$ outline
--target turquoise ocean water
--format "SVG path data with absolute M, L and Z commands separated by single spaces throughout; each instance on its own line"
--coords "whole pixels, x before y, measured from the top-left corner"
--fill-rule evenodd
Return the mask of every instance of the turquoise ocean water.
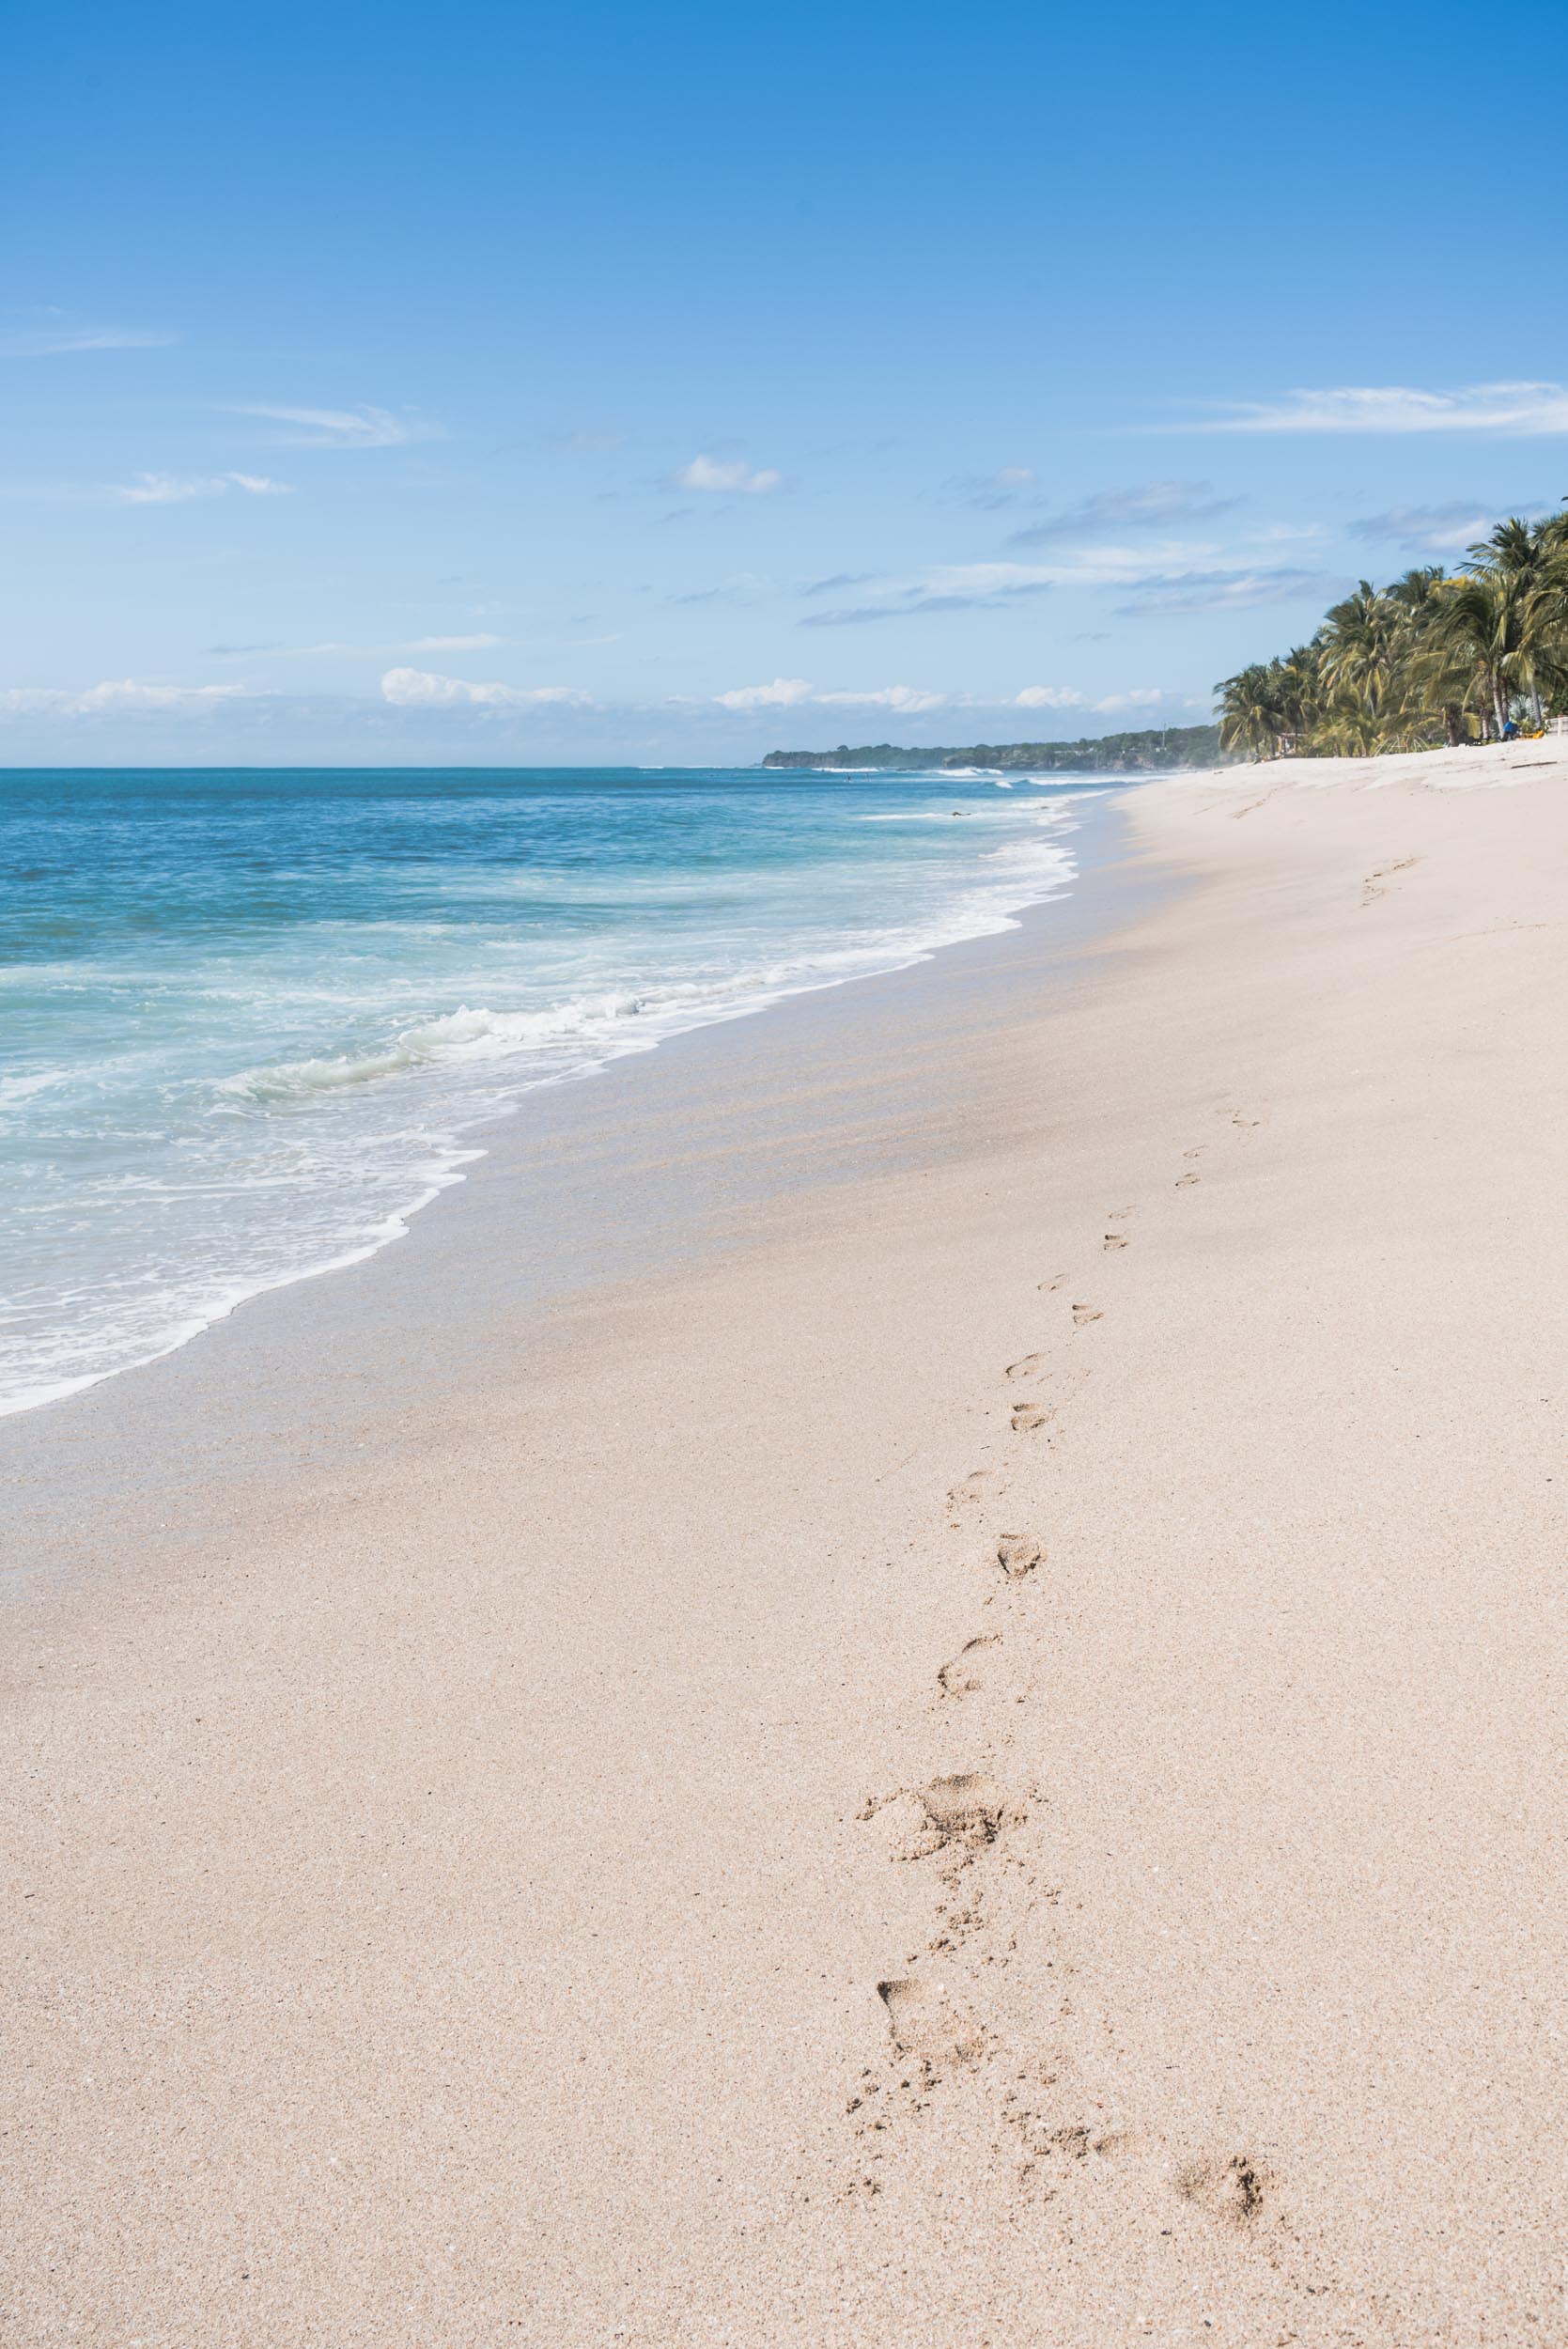
M 479 1149 L 478 1129 L 541 1084 L 584 1076 L 617 1056 L 798 992 L 906 964 L 945 944 L 1005 927 L 1014 912 L 1070 886 L 1079 787 L 984 776 L 765 774 L 755 770 L 280 771 L 246 770 L 0 772 L 0 1410 L 23 1409 L 164 1353 L 254 1293 L 353 1260 L 394 1237 Z

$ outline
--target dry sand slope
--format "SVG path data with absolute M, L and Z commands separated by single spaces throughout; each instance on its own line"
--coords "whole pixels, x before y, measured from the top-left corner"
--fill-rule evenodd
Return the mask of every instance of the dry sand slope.
M 950 1162 L 807 1196 L 747 1252 L 584 1305 L 552 1373 L 444 1399 L 390 1468 L 288 1496 L 213 1555 L 30 1606 L 16 1643 L 4 2299 L 17 2342 L 767 2345 L 1463 2344 L 1568 2341 L 1566 1548 L 1568 762 L 1529 744 L 1486 756 L 1228 773 L 1139 794 L 1138 837 L 1197 880 L 980 1055 L 970 1145 Z

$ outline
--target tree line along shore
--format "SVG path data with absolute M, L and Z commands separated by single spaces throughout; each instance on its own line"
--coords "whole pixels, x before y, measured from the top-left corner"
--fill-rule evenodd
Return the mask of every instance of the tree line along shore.
M 768 770 L 948 770 L 979 768 L 1037 771 L 1170 771 L 1173 769 L 1203 768 L 1217 763 L 1222 755 L 1218 725 L 1212 724 L 1148 729 L 1067 742 L 1038 742 L 921 748 L 882 744 L 854 748 L 842 744 L 832 751 L 771 751 L 761 763 Z
M 1513 733 L 1540 733 L 1551 717 L 1568 714 L 1568 513 L 1533 520 L 1511 517 L 1468 549 L 1464 568 L 1451 574 L 1439 566 L 1415 568 L 1380 589 L 1365 580 L 1328 611 L 1310 641 L 1268 661 L 1249 664 L 1217 686 L 1220 742 L 1226 751 L 1260 758 L 1296 754 L 1365 756 L 1500 739 Z
M 1206 767 L 1237 757 L 1370 756 L 1540 734 L 1550 720 L 1568 717 L 1568 512 L 1535 518 L 1510 517 L 1469 548 L 1463 569 L 1418 566 L 1382 588 L 1365 579 L 1328 610 L 1311 640 L 1267 661 L 1251 662 L 1216 686 L 1218 724 L 1144 729 L 1072 741 L 927 747 L 840 745 L 831 751 L 771 751 L 761 763 L 769 770 L 950 770 L 967 768 L 1078 772 L 1168 771 Z

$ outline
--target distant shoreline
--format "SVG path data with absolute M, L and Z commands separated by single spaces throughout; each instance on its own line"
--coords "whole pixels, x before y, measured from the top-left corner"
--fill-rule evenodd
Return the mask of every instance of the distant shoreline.
M 986 769 L 1062 772 L 1155 772 L 1210 768 L 1227 763 L 1216 723 L 1186 727 L 1155 728 L 1062 742 L 915 748 L 884 744 L 821 751 L 772 751 L 761 762 L 767 770 L 929 770 Z

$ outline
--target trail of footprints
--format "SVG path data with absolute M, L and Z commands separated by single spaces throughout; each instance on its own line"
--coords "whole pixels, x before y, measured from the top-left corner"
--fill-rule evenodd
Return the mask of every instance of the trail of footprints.
M 1397 875 L 1410 869 L 1421 860 L 1412 854 L 1375 870 L 1364 878 L 1361 907 L 1365 909 L 1389 894 L 1387 884 Z
M 1281 2255 L 1289 2241 L 1267 2165 L 1245 2148 L 1182 2154 L 1152 2133 L 1086 2122 L 1074 2110 L 1069 2060 L 1027 2062 L 1001 2078 L 1008 2048 L 986 1982 L 1004 1975 L 1015 1947 L 1006 1909 L 1054 1902 L 1057 1892 L 1034 1875 L 1016 1835 L 1044 1806 L 1040 1792 L 992 1773 L 996 1756 L 986 1752 L 921 1786 L 898 1788 L 866 1801 L 861 1819 L 896 1812 L 901 1839 L 889 1846 L 893 1863 L 932 1867 L 938 1890 L 930 1938 L 875 1985 L 885 2023 L 886 2059 L 865 2066 L 846 2100 L 858 2156 L 846 2196 L 872 2201 L 884 2189 L 880 2170 L 902 2128 L 921 2124 L 958 2080 L 988 2088 L 1004 2140 L 1014 2148 L 1019 2189 L 1051 2199 L 1081 2165 L 1130 2159 L 1156 2166 L 1171 2196 L 1263 2248 L 1287 2282 L 1311 2295 L 1322 2289 L 1291 2275 Z M 988 1532 L 975 1543 L 986 1610 L 1001 1607 L 1000 1619 L 974 1633 L 936 1672 L 936 1701 L 944 1718 L 962 1720 L 970 1699 L 1007 1688 L 1009 1617 L 1042 1603 L 1049 1585 L 1048 1546 L 1033 1529 Z M 1058 1341 L 1007 1364 L 1003 1373 L 1010 1433 L 1052 1444 L 1062 1425 L 1062 1405 L 1089 1373 L 1063 1349 L 1105 1316 L 1101 1303 L 1072 1298 L 1067 1271 L 1038 1283 L 1043 1297 L 1068 1289 L 1069 1316 Z M 945 1518 L 953 1530 L 996 1522 L 1009 1490 L 1004 1470 L 980 1466 L 949 1490 Z M 1134 1205 L 1109 1210 L 1095 1253 L 1116 1257 L 1133 1243 Z M 1207 1143 L 1185 1150 L 1175 1188 L 1193 1188 Z M 1240 1141 L 1258 1128 L 1260 1118 L 1229 1108 L 1220 1112 Z M 1036 2017 L 1040 2036 L 1048 2037 L 1060 2015 Z

